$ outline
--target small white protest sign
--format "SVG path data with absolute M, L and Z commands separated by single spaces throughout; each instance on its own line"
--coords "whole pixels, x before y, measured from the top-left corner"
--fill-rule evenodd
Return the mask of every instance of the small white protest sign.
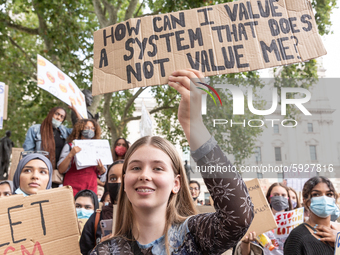
M 54 65 L 46 59 L 39 55 L 38 56 L 37 64 L 38 68 L 38 87 L 39 87 L 47 91 L 62 101 L 71 106 L 73 104 L 82 117 L 87 119 L 87 110 L 86 106 L 85 97 L 78 87 L 69 76 L 64 73 Z
M 280 239 L 287 237 L 293 229 L 302 223 L 303 223 L 304 219 L 304 208 L 302 207 L 290 211 L 280 212 L 276 213 L 275 218 L 278 227 L 275 230 L 275 236 L 278 238 L 282 238 Z
M 142 103 L 141 114 L 140 129 L 141 137 L 148 136 L 152 136 L 152 120 L 150 115 L 143 101 Z
M 88 140 L 75 140 L 73 141 L 75 146 L 79 146 L 82 150 L 76 154 L 76 161 L 77 169 L 79 170 L 85 167 L 90 166 L 94 166 L 98 165 L 97 160 L 100 159 L 103 165 L 109 165 L 113 163 L 113 160 L 111 151 L 110 146 L 108 140 L 95 139 L 93 139 Z
M 0 82 L 0 129 L 4 128 L 3 127 L 4 112 L 5 104 L 5 84 L 2 82 Z

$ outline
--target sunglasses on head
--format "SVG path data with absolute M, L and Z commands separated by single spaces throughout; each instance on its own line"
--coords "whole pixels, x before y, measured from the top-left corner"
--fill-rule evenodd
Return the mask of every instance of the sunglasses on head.
M 28 155 L 35 153 L 41 154 L 42 155 L 49 159 L 49 152 L 45 151 L 22 151 L 20 156 L 20 160 L 21 159 L 27 156 Z

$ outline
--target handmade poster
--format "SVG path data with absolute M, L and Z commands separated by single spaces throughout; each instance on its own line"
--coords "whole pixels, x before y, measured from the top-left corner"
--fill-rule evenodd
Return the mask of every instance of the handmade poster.
M 78 224 L 80 233 L 82 233 L 83 230 L 86 223 L 88 219 L 78 219 Z
M 277 226 L 273 215 L 269 205 L 266 198 L 261 190 L 261 186 L 257 178 L 249 181 L 245 181 L 251 200 L 254 206 L 254 218 L 246 234 L 246 235 L 250 232 L 255 231 L 258 235 L 268 231 L 276 228 Z M 201 213 L 206 213 L 215 212 L 214 206 L 197 206 L 198 211 Z
M 254 218 L 246 234 L 246 235 L 250 232 L 254 231 L 258 234 L 264 233 L 277 227 L 275 220 L 270 207 L 266 198 L 262 190 L 258 179 L 254 179 L 249 181 L 245 181 L 249 194 L 250 198 L 254 205 Z
M 338 232 L 337 235 L 335 245 L 335 251 L 334 255 L 340 255 L 340 232 Z
M 188 68 L 199 70 L 206 76 L 242 72 L 302 62 L 325 55 L 326 51 L 319 35 L 313 12 L 311 2 L 307 0 L 241 0 L 237 1 L 187 10 L 132 19 L 98 30 L 94 34 L 93 95 L 140 87 L 165 84 L 173 71 Z
M 87 110 L 86 106 L 85 97 L 78 87 L 71 78 L 42 56 L 38 55 L 37 65 L 38 67 L 38 87 L 42 88 L 70 106 L 73 104 L 82 117 L 87 119 Z
M 113 162 L 112 154 L 110 146 L 108 140 L 95 139 L 91 139 L 89 140 L 74 140 L 74 145 L 80 147 L 81 151 L 77 153 L 75 157 L 76 159 L 76 165 L 78 170 L 82 169 L 89 166 L 97 166 L 98 164 L 97 160 L 100 159 L 103 165 L 111 165 Z
M 275 218 L 275 220 L 277 224 L 277 228 L 275 231 L 275 235 L 276 237 L 281 239 L 287 237 L 293 229 L 302 223 L 303 223 L 304 219 L 304 208 L 298 208 L 293 210 L 285 212 L 276 213 Z
M 41 191 L 37 194 L 24 197 L 23 195 L 15 195 L 8 197 L 1 198 L 0 215 L 0 254 L 15 255 L 26 255 L 30 254 L 41 255 L 54 255 L 58 254 L 69 255 L 80 255 L 79 240 L 79 231 L 74 202 L 72 188 L 69 186 L 60 188 Z
M 144 101 L 142 103 L 141 114 L 140 127 L 140 131 L 141 137 L 148 136 L 152 136 L 152 120 L 150 115 L 147 109 L 146 108 Z

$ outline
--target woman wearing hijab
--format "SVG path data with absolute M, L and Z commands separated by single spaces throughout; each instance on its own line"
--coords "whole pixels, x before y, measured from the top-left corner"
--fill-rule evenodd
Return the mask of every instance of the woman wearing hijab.
M 15 173 L 13 179 L 14 190 L 15 194 L 22 194 L 25 196 L 36 194 L 39 190 L 51 189 L 52 183 L 52 175 L 53 169 L 50 160 L 41 154 L 37 153 L 33 153 L 26 156 L 22 159 L 19 162 Z
M 105 220 L 112 219 L 113 215 L 113 204 L 116 204 L 121 182 L 122 176 L 122 167 L 125 160 L 118 160 L 112 164 L 109 168 L 105 185 L 105 189 L 104 194 L 109 193 L 111 202 L 112 203 L 104 202 L 106 196 L 103 196 L 101 202 L 103 202 L 102 210 L 99 215 L 99 219 L 98 222 L 96 231 L 95 228 L 96 217 L 97 213 L 92 214 L 92 215 L 86 223 L 82 232 L 80 241 L 80 245 L 81 253 L 84 255 L 90 254 L 93 248 L 100 242 L 103 237 L 101 231 L 99 224 L 101 220 Z
M 82 190 L 77 193 L 74 198 L 75 200 L 75 205 L 78 219 L 87 219 L 99 208 L 99 204 L 97 196 L 92 190 L 89 190 L 85 189 L 87 190 Z
M 14 193 L 13 188 L 13 182 L 8 180 L 4 180 L 6 181 L 0 181 L 0 198 L 8 196 L 10 196 Z

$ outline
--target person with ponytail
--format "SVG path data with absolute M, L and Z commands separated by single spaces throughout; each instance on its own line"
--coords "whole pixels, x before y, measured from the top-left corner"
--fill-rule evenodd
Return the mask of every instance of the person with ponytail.
M 106 171 L 106 167 L 102 163 L 100 159 L 97 159 L 97 166 L 91 166 L 78 170 L 77 171 L 76 163 L 74 158 L 76 154 L 82 150 L 79 146 L 74 146 L 73 140 L 79 139 L 77 140 L 96 139 L 100 139 L 101 135 L 101 131 L 100 127 L 96 121 L 92 119 L 82 119 L 77 121 L 71 134 L 66 141 L 68 142 L 63 148 L 60 158 L 58 162 L 58 169 L 60 174 L 64 174 L 64 180 L 63 184 L 64 186 L 68 185 L 72 187 L 74 196 L 81 190 L 87 189 L 91 190 L 97 195 L 97 177 L 103 175 Z
M 50 159 L 53 169 L 56 169 L 56 165 L 58 161 L 63 147 L 67 138 L 72 132 L 72 128 L 68 128 L 63 125 L 62 124 L 66 118 L 66 111 L 61 107 L 53 107 L 49 112 L 47 116 L 41 124 L 36 124 L 30 127 L 27 132 L 25 141 L 22 148 L 26 151 L 48 151 Z M 81 118 L 79 114 L 74 107 L 70 107 L 77 115 Z M 52 183 L 52 187 L 57 187 L 60 185 Z

